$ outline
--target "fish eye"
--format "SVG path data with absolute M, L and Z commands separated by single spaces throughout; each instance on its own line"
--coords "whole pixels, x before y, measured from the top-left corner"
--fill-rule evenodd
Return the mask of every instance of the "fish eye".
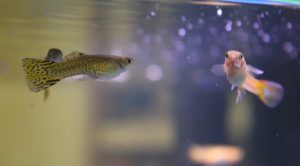
M 129 65 L 132 61 L 130 58 L 126 58 L 126 61 Z
M 226 53 L 225 56 L 225 58 L 228 58 L 228 53 Z
M 240 59 L 244 58 L 243 57 L 243 54 L 240 54 Z

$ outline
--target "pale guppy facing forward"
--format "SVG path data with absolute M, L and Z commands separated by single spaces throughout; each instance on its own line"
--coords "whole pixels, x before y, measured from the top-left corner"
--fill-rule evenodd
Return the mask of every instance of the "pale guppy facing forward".
M 30 90 L 36 92 L 44 90 L 60 81 L 62 79 L 72 76 L 84 74 L 96 79 L 108 79 L 113 78 L 117 76 L 124 71 L 125 71 L 127 66 L 133 62 L 131 58 L 127 57 L 123 57 L 110 55 L 87 55 L 81 52 L 76 51 L 66 56 L 62 60 L 62 54 L 60 50 L 56 49 L 50 49 L 48 54 L 45 60 L 36 59 L 32 58 L 23 58 L 23 67 L 28 86 Z
M 218 75 L 222 75 L 226 74 L 227 80 L 232 84 L 232 91 L 236 86 L 238 89 L 238 93 L 236 102 L 239 102 L 241 100 L 242 94 L 244 94 L 246 90 L 258 96 L 260 100 L 262 100 L 264 104 L 271 108 L 275 107 L 279 104 L 283 97 L 283 93 L 284 91 L 282 86 L 278 83 L 271 81 L 263 80 L 259 80 L 254 77 L 254 75 L 258 75 L 263 73 L 263 71 L 252 66 L 246 64 L 245 57 L 241 52 L 233 50 L 229 50 L 225 55 L 225 60 L 224 64 L 214 65 L 211 70 L 214 74 Z

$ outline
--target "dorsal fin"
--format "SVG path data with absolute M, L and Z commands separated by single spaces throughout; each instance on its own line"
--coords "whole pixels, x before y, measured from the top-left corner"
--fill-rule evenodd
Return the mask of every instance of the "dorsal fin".
M 49 49 L 48 53 L 45 59 L 47 61 L 55 62 L 59 63 L 63 61 L 62 55 L 62 51 L 60 49 L 52 48 L 50 49 Z
M 64 60 L 69 60 L 80 57 L 86 55 L 84 53 L 77 51 L 75 51 L 69 54 L 64 57 Z

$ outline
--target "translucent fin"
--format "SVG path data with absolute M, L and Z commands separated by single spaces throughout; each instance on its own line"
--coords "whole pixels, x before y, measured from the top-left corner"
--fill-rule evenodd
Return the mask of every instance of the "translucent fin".
M 236 88 L 235 87 L 233 84 L 231 87 L 231 91 L 232 91 Z
M 48 98 L 50 94 L 50 92 L 48 88 L 47 87 L 44 91 L 44 100 L 45 102 Z
M 237 92 L 237 96 L 236 103 L 240 102 L 244 97 L 246 93 L 246 92 L 244 88 L 238 88 Z
M 224 76 L 225 74 L 224 65 L 222 64 L 216 64 L 218 65 L 213 65 L 211 68 L 211 72 L 216 75 L 219 76 Z
M 60 49 L 52 48 L 50 49 L 49 49 L 48 53 L 45 59 L 47 61 L 55 62 L 59 63 L 63 61 L 63 54 L 61 50 Z M 50 90 L 48 88 L 44 90 L 44 100 L 45 102 L 48 98 L 50 94 Z
M 96 78 L 89 75 L 83 74 L 79 74 L 81 75 L 76 75 L 68 77 L 63 79 L 65 81 L 71 82 L 76 81 L 92 81 L 96 80 Z
M 277 106 L 280 102 L 282 100 L 284 91 L 283 87 L 279 84 L 275 82 L 263 80 L 260 80 L 261 84 L 261 88 L 258 94 L 258 97 L 269 107 L 273 108 Z
M 78 51 L 75 51 L 69 54 L 64 57 L 64 60 L 69 60 L 80 57 L 86 54 L 83 53 Z
M 45 61 L 37 59 L 28 58 L 24 58 L 26 59 L 23 59 L 23 69 L 25 73 L 26 81 L 27 79 L 27 84 L 30 90 L 36 92 L 47 88 L 53 85 L 59 81 L 60 81 L 60 79 L 51 77 L 48 73 L 49 71 L 49 67 L 55 64 L 55 62 Z
M 255 75 L 259 75 L 265 73 L 263 71 L 257 68 L 250 65 L 246 65 L 248 66 L 248 70 L 251 74 Z
M 63 61 L 63 55 L 61 50 L 54 48 L 50 49 L 49 49 L 48 53 L 45 59 L 47 61 L 56 62 L 58 63 Z

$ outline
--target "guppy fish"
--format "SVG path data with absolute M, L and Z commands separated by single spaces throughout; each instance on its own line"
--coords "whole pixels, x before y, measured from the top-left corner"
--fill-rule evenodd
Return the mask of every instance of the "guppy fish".
M 23 58 L 23 67 L 28 86 L 30 90 L 36 92 L 47 89 L 49 87 L 55 84 L 61 80 L 67 77 L 84 74 L 96 79 L 108 79 L 113 78 L 117 76 L 124 71 L 125 71 L 127 66 L 132 63 L 132 59 L 128 57 L 124 57 L 109 55 L 87 55 L 81 52 L 76 51 L 66 56 L 62 60 L 62 54 L 60 50 L 56 49 L 50 49 L 48 54 L 45 60 L 36 59 L 32 58 Z
M 256 75 L 263 74 L 263 71 L 252 66 L 247 65 L 243 54 L 235 50 L 229 50 L 225 55 L 225 64 L 215 65 L 211 68 L 212 72 L 217 75 L 222 75 L 226 74 L 227 80 L 232 84 L 231 91 L 237 86 L 237 93 L 238 93 L 237 97 L 236 102 L 239 102 L 246 90 L 258 96 L 261 101 L 267 106 L 272 108 L 276 107 L 283 97 L 283 93 L 284 91 L 282 86 L 278 83 L 270 81 L 264 80 L 258 80 L 253 76 Z

